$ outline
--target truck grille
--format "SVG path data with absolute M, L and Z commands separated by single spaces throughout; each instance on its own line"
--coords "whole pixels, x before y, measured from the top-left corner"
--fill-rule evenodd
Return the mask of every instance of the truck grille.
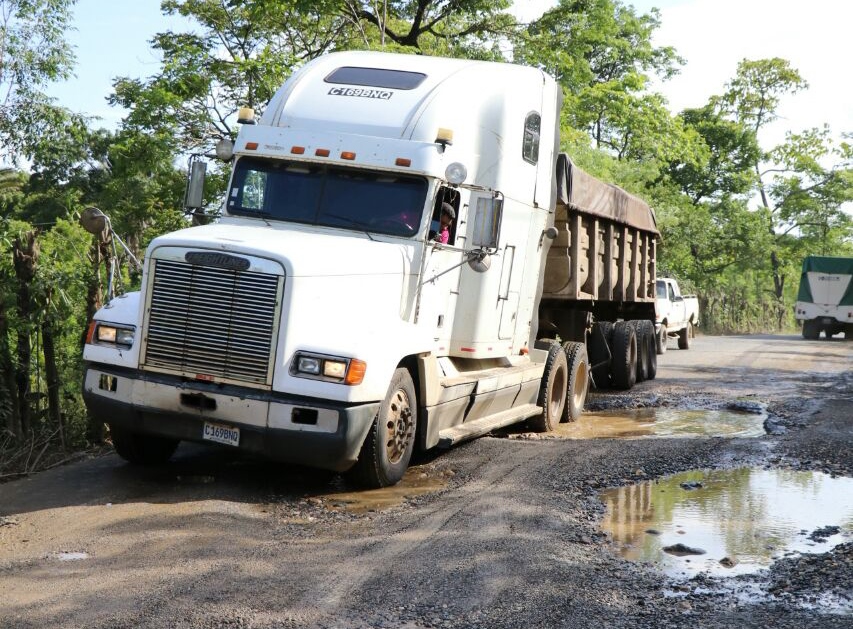
M 181 373 L 195 378 L 199 375 L 213 376 L 218 379 L 266 384 L 270 382 L 271 355 L 276 325 L 276 306 L 279 294 L 279 275 L 195 265 L 161 259 L 155 260 L 143 361 L 146 367 Z

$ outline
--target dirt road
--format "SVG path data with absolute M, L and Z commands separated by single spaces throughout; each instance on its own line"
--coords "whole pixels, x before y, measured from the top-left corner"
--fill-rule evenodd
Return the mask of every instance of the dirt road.
M 698 337 L 689 351 L 670 350 L 659 358 L 658 377 L 626 395 L 601 393 L 589 400 L 593 408 L 744 408 L 765 413 L 771 434 L 748 438 L 540 439 L 514 431 L 480 439 L 418 462 L 398 492 L 351 496 L 342 478 L 317 478 L 313 472 L 235 457 L 231 452 L 182 445 L 171 465 L 145 469 L 130 467 L 112 453 L 0 486 L 0 627 L 158 628 L 389 627 L 850 627 L 853 622 L 853 536 L 826 553 L 778 558 L 768 570 L 734 580 L 701 574 L 687 579 L 664 575 L 656 566 L 624 560 L 600 526 L 606 511 L 599 492 L 692 469 L 744 467 L 766 470 L 810 470 L 841 479 L 853 477 L 853 342 L 806 341 L 794 336 Z M 853 494 L 837 498 L 853 505 Z

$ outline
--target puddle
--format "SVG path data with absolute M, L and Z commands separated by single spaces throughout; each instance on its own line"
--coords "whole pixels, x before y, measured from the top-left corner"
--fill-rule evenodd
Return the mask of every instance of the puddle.
M 709 410 L 661 408 L 643 408 L 624 410 L 611 410 L 603 412 L 586 412 L 574 423 L 560 424 L 552 436 L 569 439 L 675 437 L 756 437 L 765 435 L 764 424 L 767 414 L 734 410 Z
M 447 483 L 446 477 L 439 475 L 431 475 L 413 466 L 406 472 L 402 481 L 394 486 L 380 489 L 347 491 L 326 494 L 322 496 L 324 504 L 333 509 L 342 509 L 354 513 L 363 513 L 382 510 L 401 504 L 407 499 L 435 492 L 444 488 Z
M 833 477 L 817 472 L 741 469 L 720 471 L 692 471 L 660 480 L 605 491 L 600 495 L 608 509 L 602 527 L 616 543 L 620 554 L 627 559 L 654 564 L 670 576 L 685 577 L 704 572 L 717 576 L 730 576 L 755 572 L 770 565 L 776 559 L 798 553 L 822 553 L 853 536 L 853 479 Z M 698 554 L 683 553 L 684 548 L 705 552 Z
M 86 559 L 89 557 L 88 553 L 82 552 L 60 552 L 55 555 L 59 561 L 77 561 Z

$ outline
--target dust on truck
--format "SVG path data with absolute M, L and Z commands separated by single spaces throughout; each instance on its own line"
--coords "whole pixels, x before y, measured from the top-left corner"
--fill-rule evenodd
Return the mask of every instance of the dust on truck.
M 561 90 L 552 78 L 534 67 L 366 52 L 328 54 L 307 64 L 280 88 L 258 121 L 245 119 L 233 148 L 233 168 L 220 221 L 160 236 L 147 249 L 140 291 L 118 296 L 95 314 L 85 348 L 84 398 L 92 415 L 108 424 L 117 453 L 134 463 L 167 461 L 181 440 L 216 443 L 294 463 L 350 473 L 365 486 L 384 486 L 401 480 L 414 448 L 444 447 L 526 419 L 543 431 L 581 413 L 592 373 L 597 385 L 630 386 L 638 375 L 649 378 L 643 347 L 653 346 L 654 296 L 655 225 L 652 211 L 618 189 L 592 180 L 558 153 Z M 454 215 L 447 243 L 435 241 L 442 207 L 450 206 Z

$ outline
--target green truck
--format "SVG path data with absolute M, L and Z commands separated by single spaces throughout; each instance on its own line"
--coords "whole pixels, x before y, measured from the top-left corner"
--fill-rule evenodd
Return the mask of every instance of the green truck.
M 804 259 L 797 299 L 794 310 L 796 319 L 802 322 L 802 336 L 807 339 L 817 339 L 822 331 L 827 339 L 843 331 L 846 339 L 853 339 L 853 280 L 853 258 L 809 256 Z

